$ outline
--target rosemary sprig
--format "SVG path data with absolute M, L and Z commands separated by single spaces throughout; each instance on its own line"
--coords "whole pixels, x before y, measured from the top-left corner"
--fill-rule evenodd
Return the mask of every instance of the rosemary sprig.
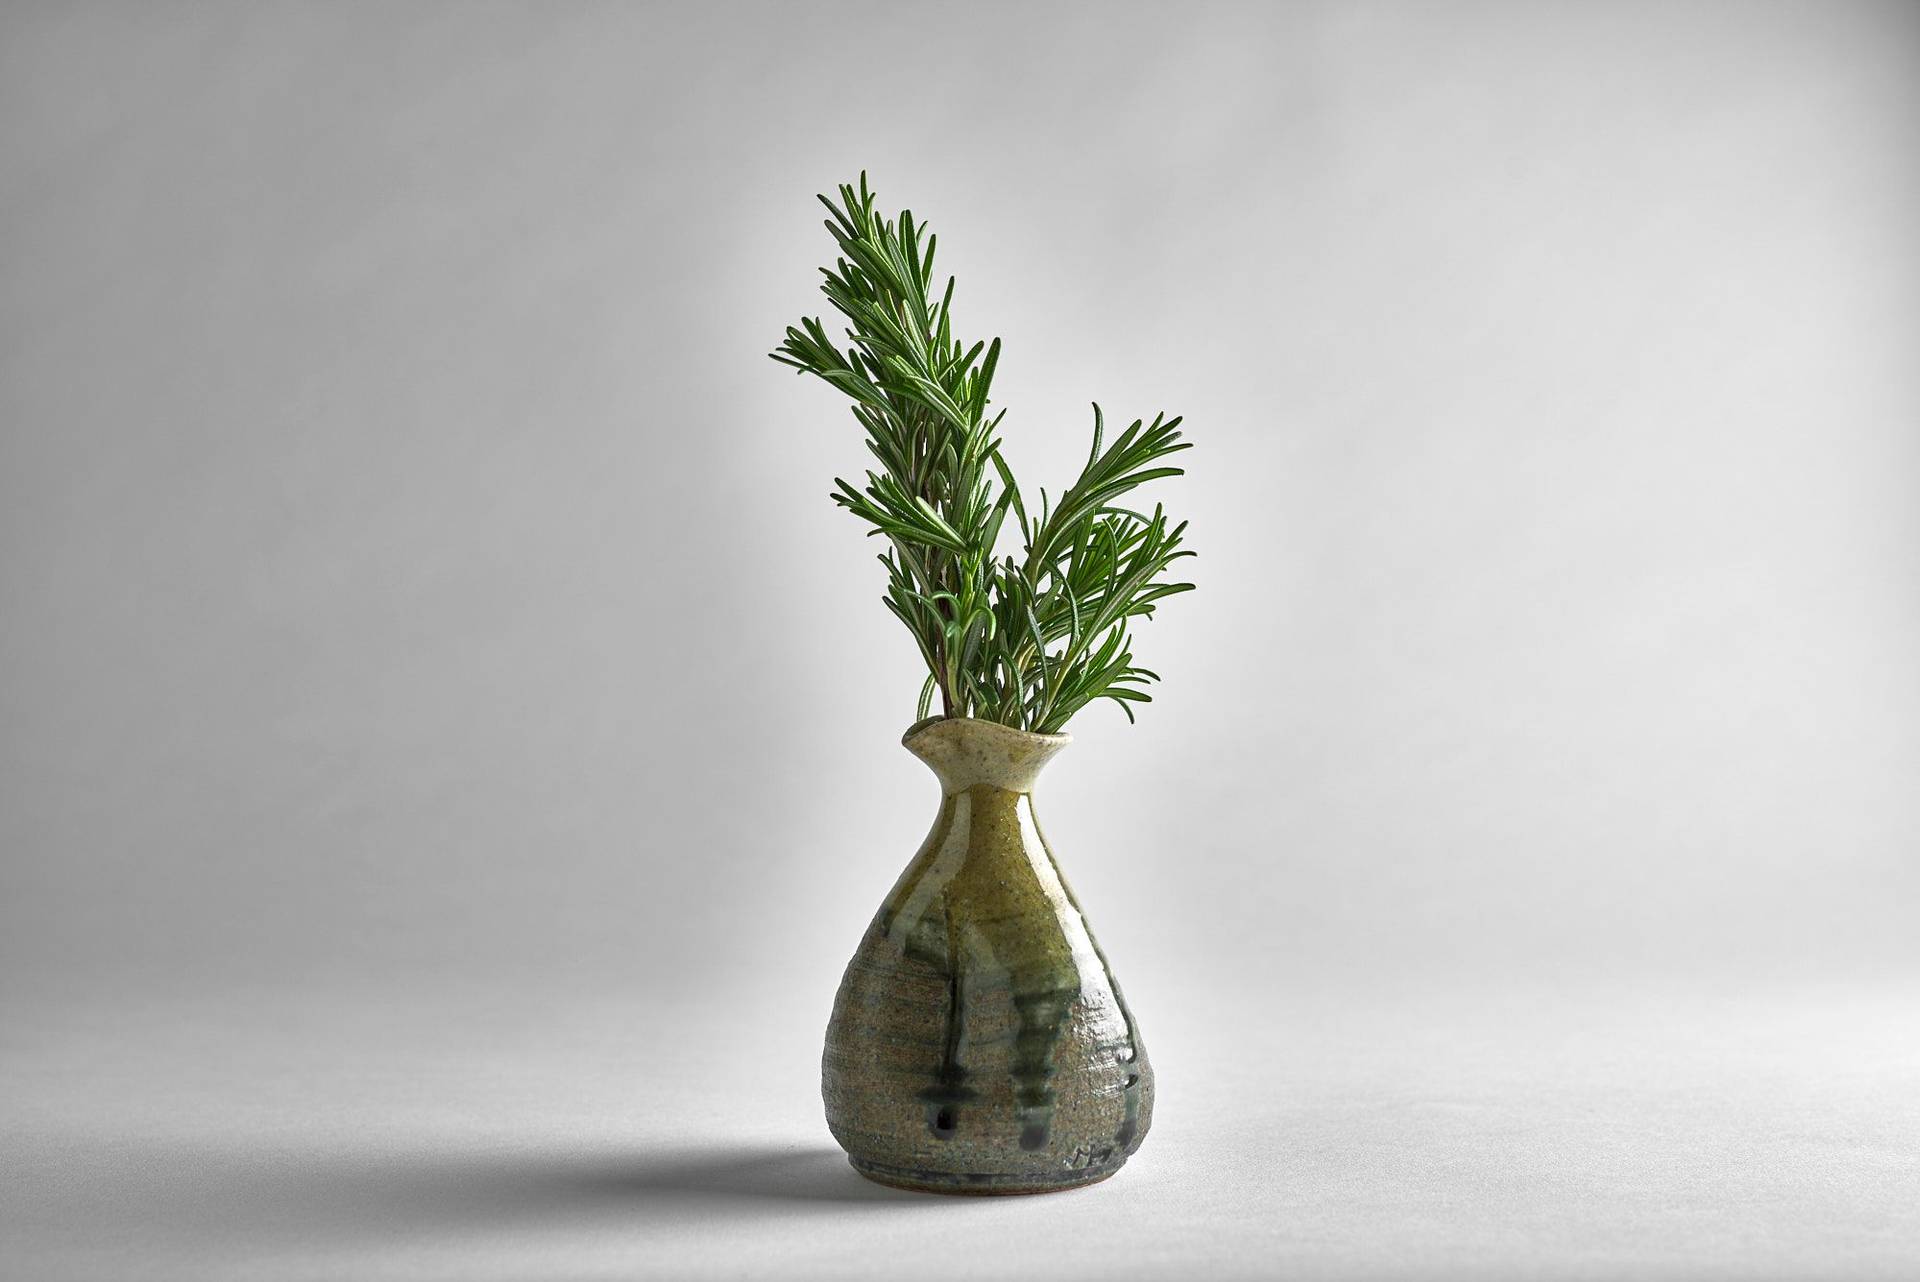
M 944 716 L 975 716 L 1038 732 L 1058 732 L 1077 711 L 1099 698 L 1113 699 L 1130 719 L 1156 674 L 1132 662 L 1131 621 L 1152 618 L 1157 602 L 1195 586 L 1166 580 L 1169 566 L 1193 553 L 1181 546 L 1187 523 L 1171 524 L 1157 504 L 1149 515 L 1121 503 L 1132 490 L 1183 471 L 1163 461 L 1183 449 L 1178 417 L 1136 421 L 1103 448 L 1104 418 L 1095 404 L 1093 441 L 1081 473 L 1054 503 L 1041 490 L 1039 510 L 1030 514 L 996 434 L 1006 411 L 988 415 L 1000 341 L 965 343 L 952 332 L 952 277 L 936 297 L 932 287 L 936 238 L 906 210 L 894 221 L 881 218 L 863 173 L 857 186 L 840 185 L 838 203 L 822 195 L 839 256 L 821 288 L 847 322 L 848 348 L 838 349 L 817 317 L 790 328 L 772 358 L 828 382 L 848 396 L 877 465 L 861 488 L 839 478 L 832 496 L 888 541 L 886 606 L 911 633 L 928 668 L 918 714 L 925 718 L 937 691 Z M 997 554 L 1008 512 L 1013 513 L 1023 548 L 1020 556 Z

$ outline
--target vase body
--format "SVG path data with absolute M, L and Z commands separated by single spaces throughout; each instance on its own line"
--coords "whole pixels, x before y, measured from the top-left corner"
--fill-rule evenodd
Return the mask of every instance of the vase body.
M 933 829 L 875 916 L 848 967 L 834 1003 L 823 1060 L 823 1090 L 829 1127 L 859 1172 L 886 1184 L 951 1193 L 1029 1193 L 1089 1184 L 1115 1173 L 1139 1145 L 1151 1122 L 1154 1079 L 1135 1025 L 1107 963 L 1036 824 L 1031 792 L 1040 770 L 1070 737 L 1029 733 L 991 722 L 956 717 L 918 723 L 902 740 L 941 779 L 942 801 Z

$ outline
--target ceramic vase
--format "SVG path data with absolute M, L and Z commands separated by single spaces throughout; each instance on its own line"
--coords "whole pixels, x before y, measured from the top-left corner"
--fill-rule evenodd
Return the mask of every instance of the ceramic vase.
M 969 718 L 934 718 L 910 727 L 902 743 L 938 776 L 943 795 L 933 829 L 877 913 L 849 964 L 835 1000 L 823 1057 L 823 1092 L 829 1126 L 858 1172 L 882 1183 L 932 1192 L 983 1194 L 1034 1193 L 1091 1184 L 1116 1173 L 1145 1137 L 1152 1116 L 1153 1076 L 1136 1027 L 1106 960 L 1038 827 L 1032 797 L 1043 766 L 1071 741 L 1066 734 L 1037 734 Z

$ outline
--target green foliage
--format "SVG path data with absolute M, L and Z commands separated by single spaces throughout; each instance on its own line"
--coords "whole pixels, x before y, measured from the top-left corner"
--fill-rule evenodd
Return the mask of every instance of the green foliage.
M 1006 411 L 989 415 L 989 392 L 1000 353 L 999 339 L 967 345 L 951 326 L 952 278 L 936 297 L 931 285 L 936 239 L 905 210 L 896 221 L 879 218 L 864 173 L 858 187 L 841 185 L 838 204 L 822 195 L 840 254 L 822 289 L 847 322 L 848 348 L 837 349 L 817 317 L 788 330 L 773 359 L 825 380 L 848 396 L 877 464 L 862 489 L 838 479 L 834 498 L 888 540 L 886 605 L 912 635 L 929 669 L 918 714 L 925 718 L 936 690 L 945 716 L 974 716 L 1040 732 L 1058 732 L 1079 709 L 1100 698 L 1112 699 L 1133 719 L 1132 704 L 1151 701 L 1144 687 L 1158 676 L 1132 663 L 1131 622 L 1152 617 L 1158 601 L 1195 586 L 1166 580 L 1171 564 L 1194 554 L 1180 547 L 1186 523 L 1171 524 L 1157 504 L 1149 515 L 1122 502 L 1138 486 L 1183 472 L 1164 460 L 1183 449 L 1177 418 L 1135 422 L 1103 448 L 1104 420 L 1095 404 L 1093 442 L 1080 475 L 1053 503 L 1042 490 L 1037 511 L 1030 511 L 1001 452 L 998 429 Z M 1009 512 L 1023 544 L 1020 555 L 997 554 Z

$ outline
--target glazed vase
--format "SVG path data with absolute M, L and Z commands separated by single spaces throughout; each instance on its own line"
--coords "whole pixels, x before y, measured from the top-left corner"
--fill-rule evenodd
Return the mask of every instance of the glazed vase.
M 1037 825 L 1032 792 L 1044 765 L 1071 741 L 1066 734 L 1036 734 L 973 718 L 933 718 L 910 727 L 902 743 L 937 775 L 943 794 L 933 828 L 875 916 L 845 972 L 831 1015 L 823 1060 L 823 1092 L 830 1129 L 858 1172 L 881 1183 L 930 1192 L 978 1194 L 1037 1193 L 1091 1184 L 1115 1174 L 1140 1144 L 1152 1120 L 1153 1076 L 1135 1024 L 1109 966 Z

